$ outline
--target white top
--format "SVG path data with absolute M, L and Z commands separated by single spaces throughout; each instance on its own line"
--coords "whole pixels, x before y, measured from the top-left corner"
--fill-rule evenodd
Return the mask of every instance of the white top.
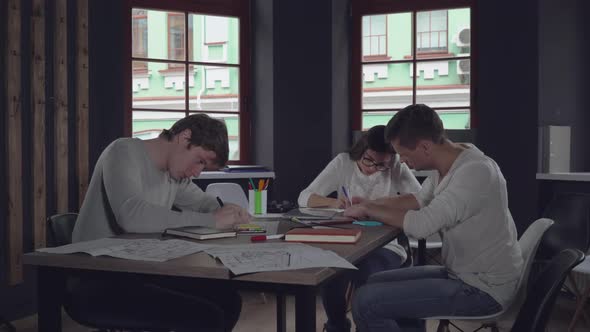
M 346 189 L 350 197 L 356 196 L 368 199 L 374 199 L 408 193 L 413 193 L 420 190 L 420 184 L 406 165 L 399 162 L 399 157 L 396 155 L 389 170 L 381 172 L 379 171 L 371 175 L 366 175 L 361 172 L 356 162 L 350 158 L 349 153 L 340 153 L 334 158 L 306 189 L 301 192 L 298 199 L 299 206 L 306 207 L 310 196 L 314 193 L 321 196 L 326 196 L 335 191 L 338 193 L 338 197 L 344 197 L 342 190 L 343 185 Z
M 586 181 L 586 182 L 590 181 L 590 172 L 562 172 L 558 173 L 536 173 L 536 179 L 541 180 L 550 180 L 571 181 L 582 181 L 580 182 Z
M 143 233 L 163 232 L 166 228 L 196 225 L 215 227 L 215 220 L 210 212 L 220 207 L 215 198 L 206 194 L 189 179 L 177 180 L 170 177 L 169 173 L 157 169 L 147 152 L 144 142 L 138 139 L 122 138 L 114 141 L 103 151 L 97 162 L 73 232 L 72 242 L 92 240 L 111 236 L 123 232 Z M 170 210 L 173 204 L 184 211 L 180 212 Z
M 298 200 L 299 206 L 306 207 L 310 196 L 314 193 L 321 196 L 326 196 L 335 191 L 338 192 L 338 197 L 344 197 L 342 190 L 343 185 L 346 189 L 350 197 L 356 196 L 368 199 L 374 199 L 393 196 L 406 193 L 413 193 L 419 191 L 421 187 L 420 184 L 407 166 L 399 162 L 399 156 L 395 154 L 395 158 L 392 161 L 392 167 L 388 170 L 383 172 L 379 171 L 370 175 L 366 175 L 361 172 L 356 162 L 350 158 L 349 153 L 340 153 L 324 169 L 305 190 L 300 193 Z M 391 250 L 401 257 L 403 262 L 407 259 L 407 255 L 404 249 L 394 240 L 384 247 Z
M 444 178 L 440 180 L 438 171 L 426 179 L 421 191 L 414 195 L 421 206 L 420 210 L 408 211 L 404 220 L 404 230 L 407 234 L 417 238 L 424 238 L 438 231 L 443 239 L 442 256 L 443 264 L 462 281 L 486 292 L 505 308 L 515 295 L 517 282 L 523 267 L 522 253 L 517 240 L 516 228 L 508 207 L 506 182 L 497 164 L 473 145 L 459 155 Z
M 261 178 L 270 178 L 275 179 L 275 171 L 262 171 L 264 172 L 256 171 L 242 172 L 234 171 L 236 172 L 214 171 L 203 171 L 198 177 L 192 178 L 197 180 L 208 179 L 238 179 Z

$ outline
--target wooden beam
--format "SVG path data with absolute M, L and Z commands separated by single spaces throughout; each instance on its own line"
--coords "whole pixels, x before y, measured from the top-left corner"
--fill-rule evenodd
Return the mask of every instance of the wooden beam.
M 8 250 L 8 284 L 13 285 L 22 282 L 23 274 L 21 257 L 23 252 L 23 218 L 22 179 L 23 175 L 22 168 L 22 147 L 21 76 L 21 0 L 8 0 L 7 59 L 6 67 L 7 79 L 7 101 L 6 110 L 7 118 L 5 131 L 7 144 L 8 180 L 8 230 L 7 234 Z
M 68 173 L 68 159 L 69 155 L 68 146 L 68 92 L 67 43 L 67 0 L 55 0 L 55 30 L 53 34 L 55 36 L 54 43 L 54 57 L 55 61 L 54 70 L 55 119 L 55 175 L 56 179 L 55 183 L 56 189 L 56 212 L 61 213 L 68 212 L 69 208 Z
M 46 241 L 46 185 L 47 181 L 46 166 L 45 133 L 46 135 L 45 118 L 46 114 L 45 75 L 45 0 L 33 0 L 32 5 L 31 28 L 31 47 L 32 51 L 31 68 L 31 103 L 33 119 L 33 220 L 34 248 L 38 248 L 45 247 Z
M 77 25 L 76 29 L 77 33 L 77 40 L 76 65 L 77 69 L 76 74 L 76 92 L 77 102 L 76 109 L 77 151 L 77 176 L 79 199 L 78 198 L 79 208 L 81 206 L 88 188 L 89 178 L 89 107 L 89 94 L 88 41 L 88 0 L 77 0 Z

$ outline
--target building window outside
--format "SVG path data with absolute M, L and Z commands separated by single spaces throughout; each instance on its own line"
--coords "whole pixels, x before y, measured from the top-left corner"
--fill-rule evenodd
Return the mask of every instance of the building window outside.
M 244 128 L 249 128 L 241 122 L 246 120 L 242 112 L 242 86 L 240 81 L 245 64 L 240 62 L 240 18 L 229 16 L 214 16 L 190 12 L 132 8 L 131 27 L 132 38 L 131 63 L 132 72 L 131 85 L 131 126 L 132 136 L 143 139 L 156 137 L 163 129 L 167 129 L 176 121 L 188 115 L 196 113 L 204 113 L 224 121 L 228 129 L 231 162 L 246 162 L 247 158 L 241 151 L 244 143 Z
M 355 54 L 360 55 L 360 60 L 353 60 L 352 66 L 354 71 L 358 71 L 358 76 L 353 75 L 353 86 L 360 86 L 359 90 L 353 91 L 353 130 L 365 130 L 375 125 L 386 124 L 397 111 L 411 104 L 427 104 L 439 113 L 446 129 L 470 129 L 472 108 L 471 99 L 471 73 L 472 63 L 470 27 L 471 23 L 471 8 L 445 9 L 374 13 L 367 15 L 352 13 L 359 16 L 357 28 L 361 29 L 361 40 L 353 41 L 353 49 L 360 48 Z M 376 53 L 384 54 L 379 47 L 375 47 L 373 42 L 369 43 L 367 38 L 373 35 L 373 29 L 366 33 L 375 17 L 380 17 L 377 22 L 386 22 L 385 42 L 379 44 L 388 45 L 385 57 L 372 57 Z
M 386 57 L 387 55 L 387 15 L 374 15 L 372 16 L 367 16 L 363 17 L 362 27 L 363 39 L 363 57 L 367 58 Z
M 146 58 L 148 50 L 147 29 L 147 14 L 146 10 L 138 9 L 133 9 L 132 16 L 132 30 L 133 56 L 140 58 Z M 143 71 L 148 70 L 144 62 L 134 62 L 134 66 L 133 69 Z
M 417 47 L 417 53 L 447 52 L 448 12 L 447 10 L 440 10 L 438 11 L 417 12 L 417 35 L 416 37 Z

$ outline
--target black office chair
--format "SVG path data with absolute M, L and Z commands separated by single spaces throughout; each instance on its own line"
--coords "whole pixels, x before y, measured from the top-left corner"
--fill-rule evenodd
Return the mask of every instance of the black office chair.
M 540 273 L 537 278 L 532 284 L 526 298 L 512 327 L 511 332 L 544 332 L 557 297 L 566 277 L 574 267 L 583 261 L 585 257 L 584 253 L 576 249 L 565 249 L 553 257 Z
M 104 331 L 147 331 L 151 332 L 186 331 L 219 332 L 219 326 L 223 326 L 224 315 L 221 308 L 205 299 L 198 298 L 187 294 L 153 285 L 142 287 L 141 292 L 141 298 L 137 299 L 137 293 L 133 293 L 134 296 L 124 296 L 131 291 L 128 283 L 110 284 L 96 280 L 72 278 L 68 282 L 63 305 L 65 310 L 70 317 L 79 324 Z M 47 219 L 48 241 L 48 246 L 60 246 L 72 243 L 72 234 L 78 213 L 65 213 L 51 216 Z M 200 316 L 207 317 L 207 321 L 196 321 L 194 313 L 195 308 L 201 308 L 208 311 Z M 178 310 L 167 310 L 166 303 L 175 303 Z M 142 308 L 137 308 L 137 303 L 142 303 Z M 154 303 L 153 299 L 159 299 L 159 303 Z
M 555 224 L 544 233 L 538 252 L 537 259 L 541 261 L 546 261 L 550 259 L 555 255 L 565 249 L 577 249 L 583 252 L 587 252 L 590 246 L 590 195 L 578 193 L 560 193 L 555 196 L 545 209 L 542 217 L 554 220 Z
M 75 224 L 78 214 L 76 213 L 64 213 L 51 216 L 47 219 L 48 239 L 48 246 L 53 247 L 61 246 L 72 243 L 72 235 Z

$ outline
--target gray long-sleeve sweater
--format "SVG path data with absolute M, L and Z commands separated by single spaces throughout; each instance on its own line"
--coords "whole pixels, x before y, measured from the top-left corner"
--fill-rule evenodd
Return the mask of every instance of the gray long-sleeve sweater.
M 408 211 L 404 219 L 404 231 L 413 237 L 424 238 L 436 232 L 440 233 L 443 240 L 442 254 L 443 264 L 462 281 L 488 293 L 504 307 L 510 303 L 515 293 L 517 282 L 523 267 L 522 254 L 518 243 L 515 225 L 508 207 L 506 182 L 497 164 L 473 145 L 460 154 L 445 177 L 440 180 L 438 172 L 431 176 L 423 183 L 422 190 L 414 195 L 421 206 L 420 210 Z
M 93 175 L 76 223 L 73 234 L 73 242 L 90 240 L 112 236 L 121 232 L 140 233 L 163 232 L 166 228 L 196 225 L 215 227 L 215 222 L 211 212 L 219 208 L 216 199 L 204 193 L 190 179 L 178 180 L 171 178 L 169 174 L 158 169 L 148 154 L 144 142 L 138 139 L 122 138 L 111 143 L 100 156 L 94 170 Z M 182 212 L 170 210 L 173 204 L 182 210 Z

